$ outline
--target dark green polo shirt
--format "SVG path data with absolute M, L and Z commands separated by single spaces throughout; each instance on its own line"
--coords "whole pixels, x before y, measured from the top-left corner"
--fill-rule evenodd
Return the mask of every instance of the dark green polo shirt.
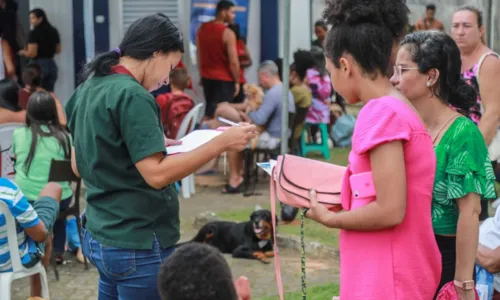
M 73 138 L 78 170 L 84 181 L 86 188 L 86 228 L 98 242 L 108 246 L 131 249 L 152 249 L 154 234 L 163 248 L 173 246 L 179 239 L 179 205 L 177 196 L 172 185 L 160 191 L 151 187 L 145 181 L 134 164 L 152 154 L 165 151 L 165 141 L 158 106 L 153 96 L 132 77 L 121 74 L 114 74 L 103 77 L 90 78 L 77 89 L 66 105 L 66 111 L 68 118 L 68 125 Z

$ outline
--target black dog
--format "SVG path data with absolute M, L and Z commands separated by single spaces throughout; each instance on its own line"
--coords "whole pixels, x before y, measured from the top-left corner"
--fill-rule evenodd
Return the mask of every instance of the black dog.
M 196 236 L 189 242 L 196 242 L 209 244 L 219 249 L 222 253 L 231 254 L 235 258 L 257 259 L 264 263 L 269 263 L 269 258 L 274 256 L 273 249 L 273 235 L 271 211 L 261 209 L 252 213 L 249 221 L 240 223 L 221 221 L 216 221 L 208 223 L 202 227 Z

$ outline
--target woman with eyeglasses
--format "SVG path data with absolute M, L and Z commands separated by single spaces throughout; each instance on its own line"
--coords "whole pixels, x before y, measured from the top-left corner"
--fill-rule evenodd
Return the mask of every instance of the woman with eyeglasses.
M 423 31 L 410 34 L 402 41 L 397 55 L 392 82 L 411 102 L 420 114 L 432 138 L 437 160 L 432 203 L 432 222 L 435 235 L 442 258 L 442 271 L 440 284 L 437 293 L 444 284 L 453 281 L 461 299 L 475 299 L 474 282 L 474 271 L 475 257 L 478 241 L 479 215 L 481 211 L 481 198 L 486 199 L 495 198 L 494 176 L 483 137 L 477 126 L 469 119 L 454 110 L 450 105 L 468 111 L 476 102 L 476 91 L 461 78 L 461 58 L 459 49 L 451 37 L 438 31 Z

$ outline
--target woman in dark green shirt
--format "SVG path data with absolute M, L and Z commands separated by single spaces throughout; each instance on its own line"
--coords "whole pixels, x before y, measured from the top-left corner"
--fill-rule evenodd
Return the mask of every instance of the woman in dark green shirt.
M 85 213 L 82 249 L 85 255 L 100 271 L 99 298 L 114 299 L 160 299 L 156 287 L 157 275 L 161 261 L 173 252 L 173 247 L 179 238 L 179 205 L 176 193 L 171 184 L 187 176 L 209 161 L 225 151 L 242 151 L 254 134 L 255 126 L 233 127 L 211 141 L 191 152 L 172 156 L 165 156 L 165 140 L 158 107 L 150 92 L 168 83 L 170 71 L 177 65 L 183 52 L 183 42 L 180 32 L 166 16 L 158 14 L 138 19 L 130 26 L 118 48 L 98 56 L 85 67 L 82 76 L 83 81 L 66 105 L 68 125 L 74 141 L 73 170 L 83 178 L 86 188 L 87 207 Z
M 461 65 L 460 51 L 454 41 L 446 34 L 436 31 L 423 31 L 413 33 L 405 37 L 398 53 L 392 81 L 397 87 L 412 103 L 420 114 L 433 140 L 437 163 L 434 183 L 432 207 L 432 217 L 433 227 L 442 258 L 442 273 L 439 287 L 454 280 L 460 299 L 475 299 L 473 274 L 478 239 L 480 204 L 481 199 L 496 199 L 494 184 L 495 179 L 484 140 L 477 126 L 469 119 L 453 110 L 450 105 L 468 111 L 476 102 L 476 91 L 462 80 L 460 75 Z

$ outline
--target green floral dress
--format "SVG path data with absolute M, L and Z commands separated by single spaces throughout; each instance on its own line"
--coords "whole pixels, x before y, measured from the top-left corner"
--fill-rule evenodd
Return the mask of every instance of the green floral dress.
M 483 138 L 477 126 L 469 119 L 461 116 L 455 120 L 445 133 L 439 143 L 435 148 L 437 164 L 433 194 L 432 211 L 432 221 L 435 234 L 440 235 L 456 235 L 459 211 L 456 200 L 470 193 L 476 193 L 481 195 L 483 201 L 496 198 L 494 182 L 495 178 L 492 166 L 488 156 L 488 151 Z

